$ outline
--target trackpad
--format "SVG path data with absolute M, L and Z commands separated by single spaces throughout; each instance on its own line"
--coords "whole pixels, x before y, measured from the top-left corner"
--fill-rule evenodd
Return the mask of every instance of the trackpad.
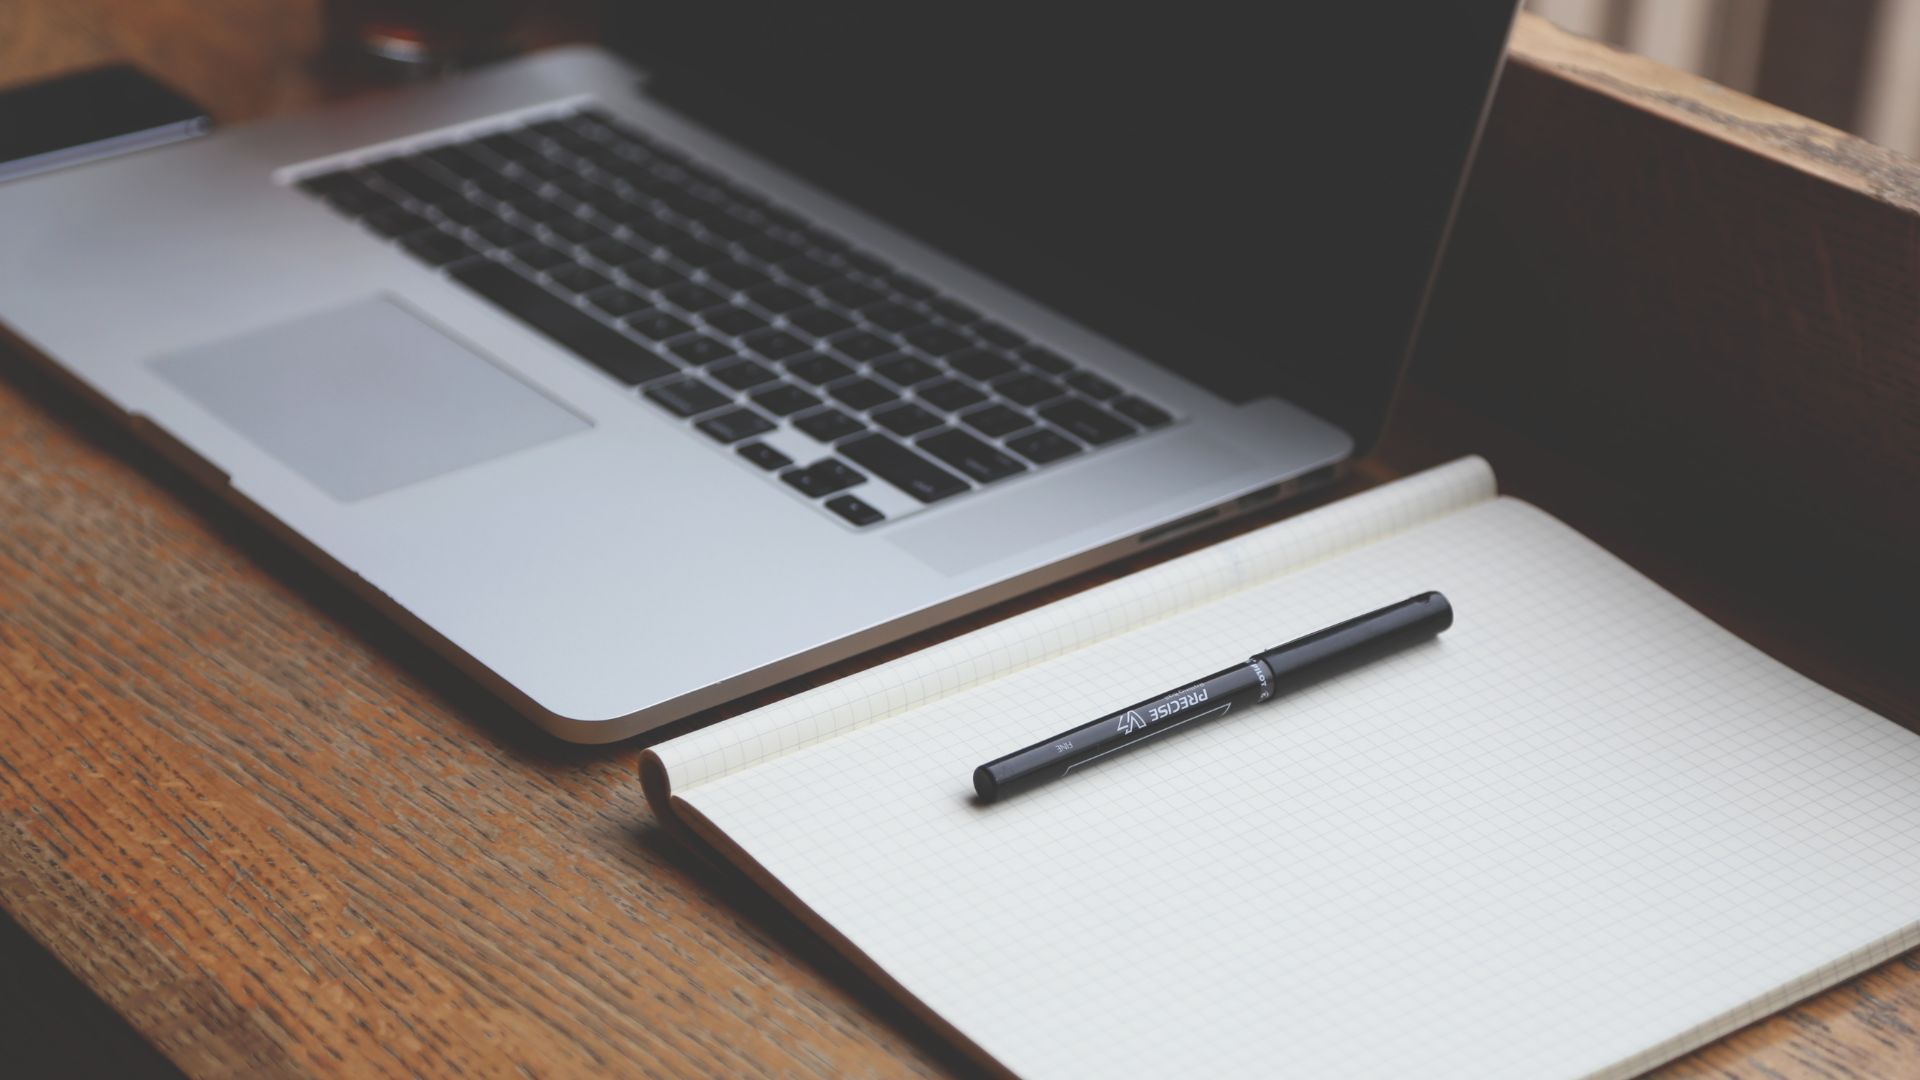
M 343 502 L 361 499 L 520 450 L 590 427 L 591 423 L 390 298 L 372 297 L 225 340 L 167 355 L 153 361 L 156 373 L 266 452 Z

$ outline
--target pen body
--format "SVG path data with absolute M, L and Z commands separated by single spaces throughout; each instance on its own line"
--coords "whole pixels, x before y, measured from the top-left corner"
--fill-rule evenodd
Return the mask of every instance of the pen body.
M 1368 662 L 1385 653 L 1438 634 L 1453 623 L 1450 602 L 1439 592 L 1427 592 L 1307 635 L 1253 656 L 1246 662 L 1090 722 L 977 767 L 973 780 L 979 799 L 989 802 L 1064 776 L 1084 766 L 1167 733 L 1225 716 L 1235 710 Z
M 1263 700 L 1271 691 L 1272 680 L 1264 663 L 1254 660 L 1215 673 L 1187 686 L 1140 702 L 980 766 L 975 772 L 975 790 L 983 800 L 992 800 L 1065 775 L 1077 768 L 1141 743 L 1163 733 L 1227 715 L 1234 709 Z

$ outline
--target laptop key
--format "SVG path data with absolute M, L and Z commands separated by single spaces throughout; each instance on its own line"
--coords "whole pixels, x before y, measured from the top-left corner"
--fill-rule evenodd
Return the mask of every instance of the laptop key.
M 401 238 L 399 242 L 412 255 L 434 266 L 440 266 L 473 256 L 477 252 L 462 240 L 437 229 L 429 229 L 413 233 Z
M 631 203 L 610 190 L 596 190 L 584 197 L 583 201 L 597 216 L 617 225 L 628 217 L 632 209 Z
M 797 257 L 803 253 L 803 249 L 795 245 L 765 234 L 748 236 L 738 241 L 739 247 L 767 263 L 776 264 Z
M 576 263 L 556 267 L 547 273 L 548 280 L 566 290 L 576 294 L 585 294 L 608 286 L 612 283 L 603 275 L 585 266 Z
M 923 326 L 929 322 L 930 316 L 924 312 L 896 303 L 884 303 L 860 310 L 860 318 L 866 322 L 893 332 L 900 332 Z
M 699 379 L 690 379 L 659 382 L 645 390 L 645 396 L 683 418 L 697 415 L 730 403 L 732 399 Z
M 842 494 L 826 501 L 825 506 L 855 526 L 862 527 L 884 520 L 884 515 L 878 510 L 851 494 Z
M 587 294 L 587 298 L 595 308 L 614 317 L 630 315 L 647 307 L 648 303 L 644 298 L 630 290 L 616 286 L 609 286 Z
M 1080 399 L 1069 399 L 1044 406 L 1038 410 L 1041 416 L 1083 441 L 1096 446 L 1134 434 L 1132 426 L 1090 403 Z
M 705 265 L 703 271 L 707 277 L 737 291 L 769 283 L 772 279 L 769 275 L 756 268 L 740 262 L 731 260 Z
M 561 174 L 561 167 L 530 148 L 526 148 L 516 156 L 507 158 L 507 163 L 501 171 L 518 183 L 532 189 L 546 189 L 549 179 Z
M 364 186 L 360 177 L 353 170 L 344 168 L 328 172 L 311 175 L 297 181 L 297 186 L 312 195 L 324 199 L 339 191 L 360 189 Z
M 825 337 L 851 329 L 854 325 L 852 321 L 824 307 L 812 306 L 788 312 L 784 315 L 788 323 L 817 337 Z
M 704 323 L 730 337 L 738 337 L 768 328 L 768 323 L 761 317 L 743 308 L 735 307 L 724 307 L 701 312 L 701 318 Z
M 989 437 L 997 438 L 1031 426 L 1033 421 L 1025 415 L 1004 405 L 995 403 L 963 414 L 959 418 L 961 422 Z
M 902 334 L 908 344 L 930 356 L 951 356 L 973 344 L 973 339 L 945 327 L 921 327 Z
M 776 268 L 782 276 L 799 283 L 810 286 L 820 285 L 838 279 L 842 271 L 837 267 L 831 265 L 810 254 L 778 264 Z
M 851 249 L 851 244 L 837 235 L 818 227 L 807 226 L 797 231 L 797 235 L 816 251 L 831 254 L 843 253 Z
M 421 156 L 463 180 L 490 172 L 492 167 L 477 158 L 467 148 L 457 145 L 447 145 L 423 151 Z
M 853 369 L 840 361 L 816 352 L 789 358 L 783 365 L 789 373 L 816 386 L 853 374 Z
M 1051 380 L 1036 375 L 1020 374 L 994 382 L 991 387 L 1002 396 L 1022 406 L 1032 406 L 1062 396 L 1066 389 Z
M 474 145 L 500 157 L 511 158 L 525 152 L 530 152 L 529 148 L 511 131 L 505 131 L 483 137 L 474 141 Z
M 927 459 L 885 435 L 869 434 L 838 444 L 839 451 L 855 463 L 866 468 L 877 476 L 924 503 L 931 503 L 968 491 L 969 485 Z
M 857 331 L 828 340 L 827 344 L 837 352 L 856 361 L 870 361 L 897 351 L 897 346 L 880 337 L 865 331 Z
M 884 278 L 883 283 L 894 292 L 915 300 L 929 300 L 936 296 L 936 290 L 925 282 L 902 272 L 893 272 Z
M 681 230 L 645 213 L 634 213 L 622 219 L 628 242 L 636 246 L 650 249 L 665 249 L 676 243 L 691 242 L 691 238 Z
M 975 388 L 956 380 L 949 379 L 940 382 L 921 386 L 915 390 L 916 397 L 947 412 L 955 412 L 986 401 L 987 396 Z
M 941 417 L 915 404 L 904 402 L 874 411 L 870 418 L 878 425 L 897 435 L 910 436 L 940 426 L 943 422 Z
M 745 238 L 759 235 L 758 226 L 726 213 L 704 214 L 700 219 L 701 226 L 709 236 L 732 242 L 736 242 Z
M 757 354 L 769 359 L 778 360 L 812 351 L 811 344 L 784 331 L 770 330 L 747 335 L 742 340 L 742 344 Z
M 751 360 L 741 359 L 717 366 L 708 372 L 713 378 L 737 390 L 745 390 L 774 380 L 778 377 L 769 369 L 763 365 Z
M 508 207 L 513 214 L 528 223 L 537 224 L 568 219 L 572 217 L 571 211 L 531 193 L 509 201 Z
M 644 253 L 616 237 L 604 236 L 579 246 L 580 253 L 607 267 L 617 267 L 644 255 Z
M 497 217 L 492 211 L 472 203 L 461 202 L 430 207 L 428 212 L 433 215 L 459 226 L 473 227 L 498 221 Z
M 745 290 L 743 295 L 747 301 L 772 314 L 782 314 L 811 306 L 811 301 L 801 293 L 780 284 L 765 284 Z
M 1080 446 L 1049 428 L 1042 427 L 1034 431 L 1007 440 L 1007 446 L 1038 465 L 1044 465 L 1080 452 Z
M 697 422 L 695 426 L 708 435 L 720 442 L 729 444 L 772 430 L 775 424 L 747 407 L 739 407 L 712 415 Z
M 910 387 L 942 375 L 940 369 L 920 358 L 908 355 L 899 355 L 875 362 L 871 365 L 875 373 L 898 386 Z
M 685 274 L 649 257 L 643 257 L 623 264 L 618 269 L 619 274 L 632 284 L 652 289 L 665 288 L 686 280 Z
M 639 343 L 621 335 L 584 312 L 499 263 L 477 261 L 452 270 L 452 277 L 510 314 L 624 383 L 632 385 L 677 373 L 678 367 Z
M 865 378 L 854 378 L 828 387 L 828 393 L 843 404 L 858 411 L 863 411 L 897 400 L 898 394 L 876 381 Z
M 589 181 L 578 175 L 561 170 L 556 170 L 548 176 L 548 186 L 544 191 L 556 201 L 571 200 L 576 203 L 583 203 L 599 190 Z
M 990 320 L 983 320 L 968 326 L 969 332 L 990 344 L 1006 348 L 1017 348 L 1027 344 L 1027 339 L 1016 331 Z
M 686 281 L 660 290 L 660 298 L 689 313 L 697 313 L 725 304 L 728 298 L 708 288 L 690 281 Z
M 1066 382 L 1076 390 L 1096 400 L 1105 401 L 1120 394 L 1121 390 L 1117 385 L 1090 371 L 1082 370 L 1067 376 Z
M 820 398 L 798 387 L 785 383 L 756 391 L 750 397 L 754 404 L 778 416 L 784 417 L 820 405 Z
M 791 458 L 777 449 L 764 443 L 756 442 L 740 445 L 735 452 L 763 470 L 771 470 L 783 468 L 793 463 Z
M 1172 420 L 1172 415 L 1155 404 L 1133 396 L 1125 396 L 1111 402 L 1110 407 L 1124 416 L 1149 428 L 1163 426 Z
M 677 241 L 667 246 L 669 254 L 676 260 L 695 269 L 732 262 L 732 258 L 725 250 L 717 246 L 700 241 Z
M 796 418 L 794 426 L 817 441 L 829 443 L 868 430 L 861 423 L 837 409 L 828 408 Z
M 350 217 L 359 217 L 389 209 L 405 209 L 401 204 L 383 192 L 375 190 L 369 186 L 363 184 L 355 187 L 341 187 L 326 196 L 324 201 L 335 210 Z
M 982 483 L 989 483 L 1026 471 L 1026 465 L 968 433 L 957 429 L 949 429 L 919 439 L 915 444 L 962 474 Z
M 840 307 L 851 310 L 865 307 L 879 302 L 885 299 L 883 294 L 857 282 L 843 279 L 823 286 L 819 290 L 821 294 Z
M 563 252 L 541 243 L 530 243 L 507 249 L 507 254 L 520 264 L 536 271 L 548 270 L 570 263 L 570 257 Z
M 477 239 L 494 248 L 508 248 L 534 239 L 529 233 L 507 222 L 496 219 L 489 219 L 469 227 L 471 232 Z
M 431 223 L 425 218 L 396 206 L 390 206 L 372 211 L 359 219 L 365 226 L 387 237 L 395 237 L 432 227 Z
M 468 196 L 478 201 L 490 200 L 496 203 L 510 201 L 525 194 L 524 188 L 505 177 L 492 174 L 487 174 L 465 178 Z
M 1017 370 L 1017 366 L 1003 354 L 985 349 L 968 349 L 948 357 L 947 363 L 955 370 L 969 377 L 983 382 L 1012 373 Z
M 665 312 L 654 310 L 625 320 L 624 324 L 634 331 L 651 340 L 660 341 L 687 333 L 691 328 L 687 323 Z
M 864 482 L 867 477 L 834 458 L 828 458 L 807 468 L 790 470 L 780 475 L 783 481 L 810 497 L 820 497 Z
M 414 162 L 405 158 L 395 158 L 373 164 L 368 170 L 380 179 L 410 197 L 428 205 L 457 202 L 462 199 L 457 191 Z
M 727 345 L 715 339 L 701 335 L 694 335 L 676 341 L 668 347 L 673 354 L 691 363 L 705 365 L 734 357 L 736 353 Z
M 1074 367 L 1072 363 L 1052 350 L 1036 345 L 1029 345 L 1016 350 L 1016 355 L 1028 364 L 1048 374 L 1063 375 L 1072 371 Z
M 970 306 L 948 297 L 937 297 L 926 301 L 928 307 L 944 320 L 957 325 L 969 325 L 984 318 L 980 312 Z
M 890 264 L 879 258 L 862 252 L 850 251 L 843 255 L 848 264 L 863 273 L 876 278 L 886 278 L 894 272 L 894 268 Z
M 564 243 L 573 244 L 584 243 L 602 237 L 604 232 L 590 223 L 578 217 L 556 217 L 542 222 L 542 228 Z

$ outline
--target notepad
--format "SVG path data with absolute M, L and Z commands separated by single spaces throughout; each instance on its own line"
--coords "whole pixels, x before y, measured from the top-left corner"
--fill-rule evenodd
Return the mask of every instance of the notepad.
M 1472 457 L 1308 512 L 650 749 L 643 764 L 649 795 L 972 1053 L 1021 1076 L 1613 1077 L 1642 1071 L 1920 943 L 1920 737 L 1820 687 L 1744 643 L 1546 513 L 1496 492 L 1487 463 Z M 997 804 L 976 804 L 969 779 L 975 765 L 1276 644 L 1430 588 L 1448 595 L 1457 621 L 1439 638 Z

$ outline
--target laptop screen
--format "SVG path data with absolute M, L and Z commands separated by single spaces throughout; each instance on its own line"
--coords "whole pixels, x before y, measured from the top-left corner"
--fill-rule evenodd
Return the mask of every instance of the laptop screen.
M 1343 425 L 1363 448 L 1376 438 L 1410 343 L 1463 168 L 1503 51 L 1514 0 L 1386 0 L 1285 5 L 939 5 L 870 2 L 799 4 L 765 0 L 629 0 L 614 13 L 616 41 L 653 73 L 652 92 L 801 174 L 1233 401 L 1272 393 Z

